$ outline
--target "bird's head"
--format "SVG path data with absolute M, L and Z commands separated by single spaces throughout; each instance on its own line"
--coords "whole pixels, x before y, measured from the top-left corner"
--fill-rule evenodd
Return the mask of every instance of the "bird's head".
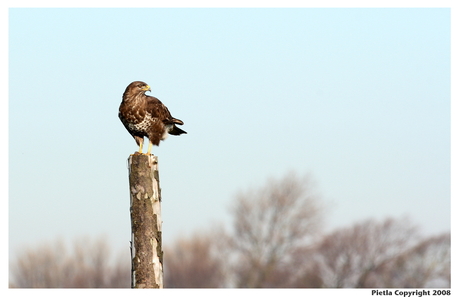
M 134 82 L 133 81 L 132 86 L 134 83 L 134 87 L 138 90 L 136 91 L 142 92 L 151 91 L 151 89 L 149 85 L 144 82 L 138 81 Z
M 123 95 L 123 100 L 128 100 L 132 99 L 137 98 L 137 96 L 141 94 L 145 94 L 146 91 L 151 91 L 151 87 L 144 82 L 140 81 L 134 81 L 128 85 Z

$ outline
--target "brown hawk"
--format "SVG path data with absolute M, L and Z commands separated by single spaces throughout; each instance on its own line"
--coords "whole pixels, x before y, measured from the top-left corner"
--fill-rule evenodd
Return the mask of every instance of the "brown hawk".
M 139 153 L 142 153 L 144 137 L 149 138 L 148 154 L 150 155 L 152 145 L 159 146 L 160 140 L 164 140 L 169 134 L 174 135 L 179 135 L 185 133 L 187 133 L 175 125 L 183 125 L 182 121 L 172 117 L 168 109 L 159 99 L 145 94 L 146 91 L 151 91 L 150 87 L 146 83 L 139 81 L 135 81 L 128 85 L 123 95 L 118 114 L 121 121 L 130 134 L 133 136 L 139 148 Z

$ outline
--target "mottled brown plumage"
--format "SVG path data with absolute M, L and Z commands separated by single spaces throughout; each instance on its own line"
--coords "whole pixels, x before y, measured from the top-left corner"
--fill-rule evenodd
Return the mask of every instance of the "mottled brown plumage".
M 161 140 L 164 140 L 168 134 L 175 135 L 187 133 L 175 125 L 183 125 L 182 121 L 172 117 L 168 109 L 161 101 L 154 97 L 145 95 L 145 91 L 151 91 L 150 87 L 145 83 L 140 81 L 135 81 L 128 85 L 123 95 L 123 99 L 119 108 L 119 117 L 125 127 L 134 138 L 139 147 L 139 153 L 142 153 L 143 141 L 146 136 L 149 140 L 149 145 L 147 154 L 149 155 L 153 144 L 158 146 Z

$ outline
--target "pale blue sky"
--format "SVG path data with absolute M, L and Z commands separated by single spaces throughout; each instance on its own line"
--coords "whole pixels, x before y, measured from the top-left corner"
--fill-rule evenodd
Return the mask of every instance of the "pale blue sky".
M 116 116 L 124 88 L 133 80 L 143 80 L 152 87 L 152 94 L 164 102 L 174 116 L 184 121 L 187 135 L 171 136 L 152 152 L 159 157 L 162 194 L 164 242 L 222 222 L 228 226 L 232 197 L 240 190 L 263 185 L 268 177 L 280 177 L 290 170 L 312 174 L 328 208 L 325 216 L 327 230 L 352 224 L 363 219 L 407 215 L 428 234 L 450 231 L 450 9 L 181 9 L 127 8 L 111 9 L 41 9 L 9 9 L 9 246 L 12 254 L 18 247 L 60 237 L 71 239 L 81 235 L 106 234 L 117 250 L 129 247 L 130 229 L 127 159 L 138 147 Z

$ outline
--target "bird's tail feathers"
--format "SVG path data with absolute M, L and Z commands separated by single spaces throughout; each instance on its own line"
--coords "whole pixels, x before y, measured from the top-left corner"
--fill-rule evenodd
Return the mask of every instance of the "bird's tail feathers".
M 187 133 L 187 132 L 181 129 L 174 125 L 173 126 L 169 131 L 168 133 L 172 135 L 188 134 Z

